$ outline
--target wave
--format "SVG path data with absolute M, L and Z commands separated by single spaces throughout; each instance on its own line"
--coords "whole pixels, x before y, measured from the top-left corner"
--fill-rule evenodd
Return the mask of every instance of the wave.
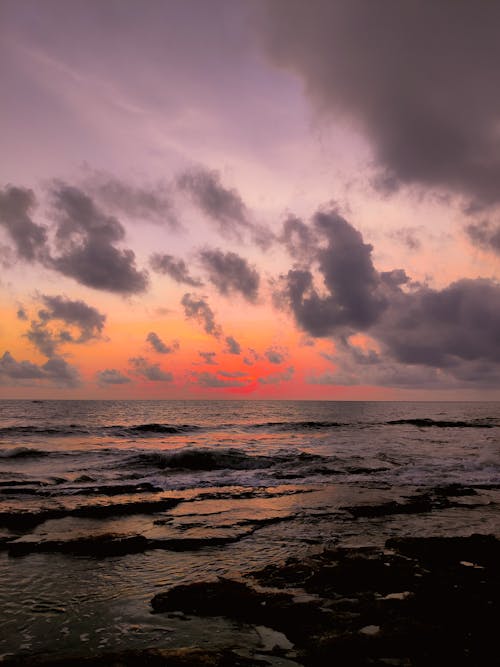
M 179 434 L 197 431 L 203 427 L 194 425 L 182 424 L 144 423 L 130 426 L 124 425 L 116 425 L 87 427 L 75 424 L 50 426 L 36 426 L 32 425 L 22 426 L 9 426 L 0 428 L 0 436 L 31 435 L 56 436 L 89 435 L 110 435 L 125 437 L 155 434 Z
M 493 428 L 499 424 L 497 423 L 491 423 L 493 420 L 486 419 L 467 421 L 461 421 L 435 420 L 428 418 L 416 418 L 412 419 L 403 419 L 387 421 L 386 424 L 391 425 L 411 425 L 419 427 L 455 428 Z
M 0 428 L 0 436 L 19 435 L 39 435 L 56 436 L 82 434 L 89 434 L 90 430 L 84 427 L 76 425 L 52 426 L 54 427 L 36 426 L 30 425 L 28 426 L 9 426 Z
M 282 432 L 291 431 L 311 430 L 330 429 L 348 426 L 348 424 L 332 421 L 285 421 L 283 422 L 269 422 L 252 424 L 242 427 L 251 430 L 270 430 Z
M 40 458 L 45 457 L 50 455 L 50 452 L 24 447 L 17 447 L 10 449 L 4 450 L 0 450 L 0 459 L 8 459 L 31 458 Z
M 230 449 L 191 448 L 167 452 L 143 452 L 127 459 L 126 466 L 153 467 L 159 469 L 190 470 L 206 471 L 227 469 L 236 470 L 254 470 L 270 468 L 283 463 L 289 464 L 294 462 L 301 463 L 308 463 L 323 458 L 317 455 L 302 453 L 292 455 L 282 454 L 273 456 L 249 455 L 240 450 Z
M 122 426 L 115 426 L 107 427 L 106 430 L 120 430 L 125 434 L 146 434 L 150 433 L 154 434 L 158 433 L 173 434 L 179 434 L 201 430 L 200 426 L 184 424 L 179 425 L 156 423 L 146 423 L 128 427 Z

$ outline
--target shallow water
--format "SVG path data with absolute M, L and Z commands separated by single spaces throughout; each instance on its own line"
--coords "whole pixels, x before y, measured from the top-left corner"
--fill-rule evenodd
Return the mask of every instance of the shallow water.
M 497 533 L 500 477 L 500 412 L 498 403 L 369 403 L 246 401 L 177 402 L 173 401 L 0 401 L 0 582 L 0 654 L 91 653 L 118 647 L 237 644 L 258 647 L 260 639 L 253 628 L 238 628 L 226 621 L 151 615 L 149 601 L 156 592 L 179 583 L 241 573 L 336 543 L 375 544 L 395 535 Z M 451 483 L 476 492 L 411 513 L 390 512 L 375 516 L 354 516 L 348 507 L 408 502 L 408 496 L 429 493 Z M 143 540 L 129 542 L 118 555 L 109 550 L 117 542 L 111 535 Z

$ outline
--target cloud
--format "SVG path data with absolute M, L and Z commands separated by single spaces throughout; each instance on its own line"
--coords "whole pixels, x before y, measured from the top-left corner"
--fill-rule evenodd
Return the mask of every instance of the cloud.
M 387 305 L 383 292 L 381 279 L 375 269 L 371 257 L 373 246 L 364 243 L 361 234 L 334 210 L 317 212 L 313 218 L 313 230 L 326 244 L 318 246 L 312 259 L 316 262 L 324 283 L 326 294 L 320 294 L 315 287 L 313 273 L 308 269 L 292 269 L 281 280 L 281 289 L 276 296 L 278 301 L 288 303 L 302 329 L 314 337 L 326 336 L 343 328 L 366 329 L 377 320 Z
M 182 284 L 187 284 L 196 287 L 203 285 L 202 281 L 191 276 L 188 268 L 184 260 L 172 256 L 168 254 L 154 253 L 150 259 L 150 266 L 155 271 L 169 276 L 176 282 Z
M 438 291 L 425 286 L 410 293 L 396 292 L 389 308 L 373 331 L 373 335 L 382 341 L 390 355 L 399 362 L 445 368 L 454 374 L 462 362 L 481 361 L 500 364 L 500 284 L 487 279 L 461 279 Z
M 223 377 L 230 378 L 238 378 L 247 377 L 247 373 L 240 371 L 231 371 L 233 372 L 227 371 L 218 371 L 218 374 Z
M 84 180 L 83 186 L 84 190 L 95 198 L 105 208 L 119 214 L 142 221 L 145 220 L 157 224 L 165 224 L 173 229 L 177 229 L 179 225 L 175 214 L 172 195 L 167 184 L 158 183 L 154 185 L 144 186 L 133 185 L 101 171 L 92 171 Z
M 44 364 L 38 365 L 26 360 L 20 361 L 16 360 L 7 350 L 0 359 L 0 377 L 12 381 L 17 382 L 27 380 L 39 380 L 48 381 L 58 386 L 73 388 L 81 385 L 79 374 L 77 369 L 66 362 L 63 358 L 55 356 L 51 358 Z
M 26 360 L 19 362 L 13 358 L 9 351 L 6 351 L 0 359 L 0 375 L 16 380 L 29 379 L 44 379 L 46 376 L 41 367 Z
M 260 377 L 258 380 L 260 384 L 268 385 L 277 384 L 290 381 L 293 377 L 294 373 L 294 368 L 291 366 L 282 371 L 271 374 L 265 377 Z
M 169 354 L 173 353 L 178 350 L 180 346 L 179 341 L 175 340 L 169 345 L 166 345 L 161 339 L 155 332 L 149 332 L 145 340 L 150 343 L 151 347 L 157 352 L 161 354 Z
M 260 360 L 261 358 L 259 354 L 252 348 L 248 348 L 247 355 L 243 358 L 243 362 L 245 365 L 252 366 L 255 362 Z
M 307 94 L 320 112 L 359 129 L 369 140 L 380 172 L 379 185 L 389 191 L 406 184 L 453 191 L 484 204 L 500 203 L 500 171 L 498 121 L 500 110 L 500 90 L 496 83 L 500 60 L 500 43 L 497 32 L 500 16 L 499 3 L 449 2 L 364 2 L 349 0 L 315 0 L 312 5 L 301 0 L 267 0 L 260 32 L 266 51 L 275 64 L 295 73 L 302 79 Z
M 390 233 L 390 237 L 406 246 L 409 250 L 416 251 L 420 249 L 422 244 L 420 240 L 417 235 L 419 230 L 414 227 L 403 227 Z
M 254 302 L 257 300 L 260 278 L 258 272 L 248 264 L 246 260 L 233 252 L 229 252 L 225 253 L 218 249 L 207 249 L 200 252 L 200 261 L 207 273 L 210 281 L 220 293 L 226 296 L 233 293 L 240 293 L 247 301 Z
M 218 361 L 215 361 L 216 353 L 211 351 L 207 352 L 199 351 L 199 356 L 203 358 L 205 363 L 208 365 L 217 365 Z
M 102 314 L 95 308 L 87 304 L 81 300 L 72 300 L 66 297 L 58 295 L 51 296 L 43 294 L 41 298 L 45 308 L 38 312 L 39 317 L 42 322 L 47 322 L 51 320 L 60 320 L 68 324 L 76 326 L 79 330 L 80 334 L 78 339 L 73 339 L 73 342 L 85 342 L 93 338 L 99 338 L 102 334 L 106 319 L 106 315 Z
M 47 237 L 47 228 L 32 221 L 31 215 L 36 205 L 36 199 L 32 190 L 20 187 L 8 186 L 0 191 L 0 224 L 6 231 L 13 243 L 18 257 L 27 261 L 32 261 L 42 258 L 46 251 Z
M 131 249 L 120 249 L 115 245 L 124 241 L 125 229 L 117 219 L 102 212 L 91 198 L 78 188 L 57 181 L 52 187 L 51 194 L 56 222 L 55 240 L 59 255 L 51 258 L 49 263 L 52 268 L 86 286 L 126 295 L 144 292 L 148 286 L 148 272 L 137 270 L 135 263 L 135 255 Z
M 26 321 L 28 320 L 28 316 L 26 310 L 23 308 L 25 307 L 20 306 L 17 311 L 16 315 L 18 319 L 22 321 Z
M 226 346 L 226 351 L 230 354 L 236 355 L 240 355 L 241 353 L 241 347 L 237 340 L 233 337 L 228 335 L 225 339 L 227 347 Z
M 314 231 L 311 227 L 307 225 L 300 219 L 290 215 L 284 222 L 282 232 L 278 240 L 285 246 L 289 254 L 295 259 L 309 261 L 311 256 L 316 252 L 318 240 Z
M 96 373 L 97 381 L 99 385 L 117 385 L 130 383 L 131 379 L 116 369 L 105 369 Z
M 62 342 L 66 342 L 66 336 L 59 333 L 55 333 L 46 328 L 45 324 L 34 320 L 31 323 L 30 329 L 25 334 L 28 339 L 41 354 L 50 358 L 55 355 L 59 346 Z
M 182 298 L 181 303 L 183 305 L 186 318 L 195 320 L 202 325 L 207 334 L 211 335 L 218 338 L 222 335 L 222 331 L 220 327 L 215 321 L 215 316 L 204 297 L 197 298 L 190 293 L 186 293 Z
M 348 386 L 365 385 L 394 387 L 408 389 L 451 389 L 455 390 L 470 387 L 495 388 L 500 381 L 500 365 L 483 360 L 456 360 L 452 366 L 445 367 L 397 361 L 384 351 L 384 354 L 379 354 L 373 350 L 365 350 L 341 341 L 336 355 L 322 354 L 336 367 L 334 371 L 327 371 L 319 374 L 313 373 L 306 380 L 309 384 Z
M 173 379 L 173 373 L 163 371 L 158 364 L 151 364 L 145 357 L 136 357 L 128 359 L 131 365 L 134 373 L 150 381 L 171 382 Z
M 500 255 L 500 225 L 495 225 L 490 222 L 485 220 L 477 223 L 473 223 L 466 226 L 466 232 L 473 243 L 480 248 Z
M 277 302 L 288 306 L 300 328 L 313 338 L 334 336 L 339 350 L 337 362 L 339 369 L 336 375 L 328 374 L 337 384 L 352 383 L 352 376 L 358 376 L 356 381 L 403 386 L 403 382 L 420 384 L 457 386 L 458 382 L 490 385 L 500 373 L 500 283 L 487 279 L 461 279 L 440 290 L 412 282 L 402 268 L 378 273 L 372 262 L 372 247 L 364 243 L 361 234 L 334 211 L 317 213 L 313 218 L 314 229 L 321 241 L 312 257 L 310 269 L 292 269 L 282 279 Z M 367 331 L 380 348 L 380 352 L 364 351 L 347 343 L 351 333 Z M 321 293 L 315 286 L 316 270 L 322 279 Z
M 41 353 L 48 357 L 54 357 L 60 345 L 65 343 L 82 344 L 94 339 L 101 339 L 106 316 L 93 307 L 80 300 L 72 300 L 60 295 L 40 295 L 43 306 L 37 313 L 38 318 L 31 321 L 30 328 L 25 335 Z M 64 327 L 55 328 L 49 328 L 49 324 L 55 321 L 61 322 L 76 329 L 76 333 Z
M 196 167 L 182 173 L 177 180 L 179 188 L 190 196 L 196 205 L 210 218 L 216 222 L 220 233 L 237 239 L 241 239 L 241 231 L 249 226 L 246 207 L 240 195 L 235 189 L 227 188 L 221 183 L 220 175 L 217 171 L 207 169 L 203 167 Z
M 199 386 L 210 388 L 220 388 L 241 387 L 245 387 L 250 384 L 249 380 L 244 380 L 238 379 L 240 376 L 236 378 L 232 376 L 228 378 L 224 373 L 225 377 L 221 377 L 222 373 L 217 374 L 215 373 L 204 372 L 202 373 L 194 374 L 193 376 Z
M 288 354 L 287 350 L 274 346 L 267 349 L 264 353 L 264 355 L 270 363 L 275 364 L 281 364 L 287 358 Z

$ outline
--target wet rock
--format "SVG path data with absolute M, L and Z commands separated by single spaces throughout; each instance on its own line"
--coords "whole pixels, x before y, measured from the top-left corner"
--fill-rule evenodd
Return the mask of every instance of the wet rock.
M 92 504 L 73 507 L 55 507 L 29 511 L 0 511 L 0 525 L 16 530 L 23 530 L 32 528 L 49 520 L 60 519 L 68 516 L 99 519 L 115 516 L 150 513 L 155 513 L 168 510 L 183 502 L 182 498 L 168 498 L 146 500 L 136 500 L 118 503 Z
M 361 505 L 341 507 L 342 510 L 347 511 L 356 518 L 373 518 L 385 516 L 405 514 L 416 514 L 429 512 L 438 509 L 442 509 L 454 506 L 448 499 L 445 493 L 437 496 L 431 494 L 425 493 L 420 495 L 409 496 L 406 502 L 391 501 L 375 505 Z
M 152 598 L 151 604 L 155 612 L 164 612 L 179 611 L 200 616 L 225 616 L 239 621 L 261 626 L 265 626 L 283 633 L 289 639 L 289 633 L 301 638 L 308 636 L 311 630 L 326 626 L 330 614 L 311 602 L 295 603 L 293 593 L 260 591 L 243 582 L 220 578 L 218 581 L 196 583 L 177 586 Z
M 10 555 L 17 556 L 40 552 L 45 553 L 56 552 L 77 555 L 100 557 L 111 556 L 117 556 L 142 552 L 148 548 L 148 540 L 142 536 L 124 536 L 112 534 L 105 534 L 100 536 L 83 537 L 66 540 L 43 540 L 23 539 L 12 541 L 6 545 Z
M 90 657 L 74 657 L 68 656 L 59 658 L 25 657 L 7 659 L 1 664 L 11 667 L 135 667 L 139 666 L 144 667 L 255 667 L 269 665 L 268 661 L 245 658 L 230 650 L 206 650 L 188 647 L 190 648 L 170 649 L 153 648 L 147 649 L 108 653 Z
M 249 535 L 249 531 L 223 536 L 188 537 L 157 539 L 151 539 L 141 535 L 120 535 L 111 533 L 94 536 L 85 536 L 67 540 L 53 539 L 36 539 L 30 536 L 1 544 L 11 556 L 19 556 L 34 553 L 48 553 L 55 552 L 100 558 L 101 557 L 118 556 L 139 553 L 156 549 L 180 552 L 185 551 L 196 551 L 204 548 L 224 546 L 229 543 L 235 542 Z
M 438 537 L 420 538 L 416 537 L 394 538 L 387 541 L 388 548 L 394 549 L 403 554 L 419 560 L 427 566 L 448 565 L 456 565 L 463 561 L 490 567 L 497 568 L 500 561 L 500 541 L 491 535 L 481 535 L 475 534 L 468 537 Z
M 221 615 L 283 633 L 299 653 L 297 659 L 301 664 L 321 666 L 335 664 L 344 666 L 393 665 L 420 667 L 443 665 L 491 665 L 491 655 L 496 655 L 496 631 L 500 609 L 500 542 L 489 535 L 474 535 L 469 537 L 443 538 L 401 538 L 389 540 L 385 549 L 365 548 L 337 548 L 301 560 L 291 559 L 281 566 L 269 566 L 252 574 L 252 579 L 266 588 L 257 588 L 241 581 L 222 580 L 176 587 L 153 598 L 152 605 L 156 612 L 176 610 L 198 615 Z

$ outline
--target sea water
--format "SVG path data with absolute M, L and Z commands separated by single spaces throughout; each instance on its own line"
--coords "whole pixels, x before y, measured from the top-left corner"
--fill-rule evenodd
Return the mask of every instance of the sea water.
M 246 574 L 257 568 L 339 544 L 380 544 L 393 535 L 467 535 L 475 532 L 499 534 L 498 493 L 500 486 L 500 404 L 494 403 L 252 401 L 0 401 L 0 655 L 87 655 L 109 650 L 154 646 L 259 645 L 255 631 L 217 619 L 184 618 L 151 613 L 150 598 L 176 584 Z M 396 511 L 356 511 L 352 508 L 385 507 L 396 502 Z M 453 502 L 439 502 L 445 488 L 455 488 Z M 403 510 L 416 498 L 431 498 L 410 511 Z

